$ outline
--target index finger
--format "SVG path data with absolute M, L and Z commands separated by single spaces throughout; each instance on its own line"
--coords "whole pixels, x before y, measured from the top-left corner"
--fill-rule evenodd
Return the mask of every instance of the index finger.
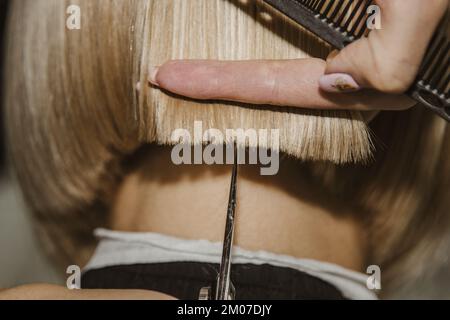
M 326 65 L 324 60 L 310 58 L 312 59 L 284 60 L 220 61 L 208 60 L 180 60 L 170 61 L 159 67 L 150 69 L 149 82 L 173 93 L 195 99 L 206 100 L 223 100 L 241 102 L 253 104 L 298 107 L 312 109 L 343 109 L 366 110 L 403 109 L 411 106 L 411 100 L 403 96 L 384 94 L 373 91 L 364 91 L 343 95 L 323 92 L 319 86 L 319 79 L 324 74 Z

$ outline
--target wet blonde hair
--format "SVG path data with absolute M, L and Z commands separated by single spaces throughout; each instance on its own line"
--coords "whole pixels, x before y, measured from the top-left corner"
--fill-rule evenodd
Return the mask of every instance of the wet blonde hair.
M 383 113 L 368 129 L 359 112 L 335 111 L 276 110 L 242 105 L 191 101 L 149 88 L 136 93 L 135 86 L 137 82 L 145 83 L 149 67 L 176 58 L 247 59 L 282 59 L 307 57 L 312 54 L 324 57 L 329 49 L 310 35 L 303 33 L 259 1 L 217 0 L 113 0 L 107 1 L 85 0 L 14 0 L 10 12 L 6 76 L 6 123 L 11 154 L 26 200 L 37 220 L 37 225 L 49 251 L 66 263 L 80 263 L 88 257 L 93 245 L 92 229 L 105 224 L 109 206 L 124 173 L 121 162 L 145 143 L 169 144 L 172 131 L 177 128 L 192 129 L 195 120 L 203 121 L 204 129 L 251 128 L 281 128 L 280 151 L 312 163 L 309 168 L 315 182 L 324 190 L 324 197 L 335 196 L 360 211 L 372 246 L 369 256 L 370 263 L 382 265 L 384 276 L 391 274 L 396 277 L 405 270 L 405 265 L 414 265 L 414 272 L 422 272 L 425 259 L 443 257 L 433 254 L 442 242 L 448 221 L 450 201 L 446 194 L 450 179 L 450 131 L 445 122 L 419 108 L 400 113 Z M 66 8 L 74 4 L 81 6 L 82 30 L 67 30 L 66 25 Z M 371 137 L 378 149 L 373 153 Z

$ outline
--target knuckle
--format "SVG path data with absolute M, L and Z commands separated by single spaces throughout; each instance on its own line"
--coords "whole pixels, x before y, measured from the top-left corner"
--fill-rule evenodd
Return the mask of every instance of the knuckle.
M 264 71 L 266 75 L 266 85 L 267 89 L 268 99 L 267 99 L 269 103 L 274 103 L 279 99 L 280 93 L 280 83 L 281 79 L 280 78 L 282 75 L 281 69 L 279 64 L 275 62 L 271 63 L 270 63 Z

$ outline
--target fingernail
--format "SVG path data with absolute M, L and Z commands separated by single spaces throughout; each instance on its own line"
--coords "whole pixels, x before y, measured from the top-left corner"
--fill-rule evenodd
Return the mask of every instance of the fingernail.
M 353 77 L 347 74 L 341 73 L 336 73 L 334 74 L 330 74 L 322 76 L 319 81 L 320 88 L 325 91 L 330 92 L 352 92 L 360 90 L 362 88 L 358 84 L 353 78 Z
M 137 92 L 138 90 L 138 93 L 141 89 L 141 83 L 139 82 L 137 82 L 135 88 Z
M 155 66 L 153 66 L 149 68 L 149 73 L 148 80 L 152 85 L 159 86 L 158 82 L 157 81 L 157 76 L 159 71 L 159 67 Z

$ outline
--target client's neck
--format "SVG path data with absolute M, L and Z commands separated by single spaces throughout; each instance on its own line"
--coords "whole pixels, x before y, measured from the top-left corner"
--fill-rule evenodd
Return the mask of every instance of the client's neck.
M 303 183 L 298 164 L 288 159 L 281 161 L 279 173 L 275 176 L 260 176 L 260 167 L 247 165 L 239 167 L 238 190 L 238 204 L 236 214 L 236 222 L 235 245 L 251 250 L 262 250 L 304 258 L 315 259 L 342 265 L 359 271 L 363 265 L 363 253 L 364 248 L 361 228 L 352 215 L 339 213 L 329 208 L 328 200 L 319 198 Z M 135 167 L 126 177 L 117 195 L 112 214 L 111 227 L 116 230 L 139 232 L 155 232 L 187 239 L 205 239 L 218 242 L 223 240 L 225 222 L 231 175 L 231 166 L 182 165 L 178 167 L 172 163 L 170 148 L 150 147 L 139 159 Z

